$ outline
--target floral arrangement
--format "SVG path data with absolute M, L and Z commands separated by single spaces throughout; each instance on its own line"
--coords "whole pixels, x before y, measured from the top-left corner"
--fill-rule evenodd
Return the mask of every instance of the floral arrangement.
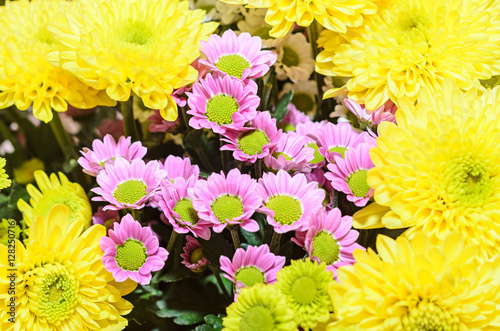
M 282 1 L 260 0 L 8 0 L 0 8 L 0 135 L 0 330 L 26 330 L 277 331 L 342 330 L 377 331 L 500 330 L 500 86 L 500 2 L 487 0 L 298 0 Z

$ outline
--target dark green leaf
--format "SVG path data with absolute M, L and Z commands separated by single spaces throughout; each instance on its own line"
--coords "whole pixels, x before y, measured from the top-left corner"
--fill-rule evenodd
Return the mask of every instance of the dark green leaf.
M 292 89 L 290 91 L 283 95 L 278 102 L 275 110 L 273 114 L 273 116 L 276 120 L 277 123 L 281 122 L 282 120 L 286 115 L 288 111 L 288 105 L 291 101 L 294 93 Z
M 199 323 L 203 321 L 203 314 L 199 312 L 189 312 L 179 316 L 174 319 L 174 323 L 178 324 L 179 325 L 191 325 Z

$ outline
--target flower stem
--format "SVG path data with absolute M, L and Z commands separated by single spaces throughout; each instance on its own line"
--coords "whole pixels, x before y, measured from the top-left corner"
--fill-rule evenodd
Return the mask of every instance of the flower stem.
M 261 178 L 263 174 L 262 163 L 262 159 L 257 159 L 255 163 L 254 162 L 255 172 L 255 178 L 257 179 Z
M 131 136 L 133 141 L 137 140 L 139 136 L 138 135 L 137 128 L 135 124 L 133 110 L 133 98 L 131 97 L 130 96 L 129 100 L 120 102 L 121 108 L 121 112 L 123 116 L 124 131 L 126 136 Z
M 319 34 L 318 24 L 315 19 L 307 28 L 307 32 L 313 55 L 315 62 L 319 52 L 317 41 Z M 322 89 L 323 81 L 320 75 L 317 71 L 314 71 L 314 76 L 316 81 L 317 87 L 317 94 L 318 92 L 317 101 L 317 106 L 315 112 L 315 119 L 318 119 L 321 114 L 322 98 Z
M 137 221 L 140 222 L 141 220 L 141 211 L 139 210 L 134 209 L 130 209 L 132 217 Z
M 221 156 L 222 168 L 223 171 L 226 172 L 226 165 L 228 161 L 227 159 L 227 155 L 226 151 L 220 149 Z M 223 140 L 222 139 L 222 135 L 219 135 L 220 145 L 221 149 L 224 144 Z
M 171 252 L 173 248 L 178 235 L 173 229 L 169 239 L 167 246 L 167 252 L 171 253 Z
M 270 251 L 275 254 L 278 254 L 280 247 L 281 234 L 277 233 L 278 232 L 273 232 L 273 233 L 270 245 Z
M 268 82 L 264 85 L 261 100 L 261 101 L 258 108 L 259 111 L 264 111 L 266 110 L 269 103 L 269 101 L 272 89 L 273 86 L 271 82 Z
M 179 107 L 181 108 L 181 112 L 186 129 L 186 131 L 188 134 L 191 130 L 191 127 L 189 125 L 189 119 L 188 115 L 186 111 L 186 107 L 185 106 L 183 107 Z
M 224 296 L 228 301 L 232 301 L 231 297 L 230 296 L 225 287 L 221 277 L 220 274 L 219 268 L 212 264 L 208 264 L 209 267 L 213 273 Z
M 240 242 L 239 235 L 238 231 L 239 229 L 237 225 L 228 226 L 228 227 L 231 233 L 231 235 L 233 242 L 234 248 L 237 249 L 241 247 Z
M 337 190 L 333 189 L 332 188 L 331 195 L 332 208 L 338 208 L 339 204 L 339 195 Z

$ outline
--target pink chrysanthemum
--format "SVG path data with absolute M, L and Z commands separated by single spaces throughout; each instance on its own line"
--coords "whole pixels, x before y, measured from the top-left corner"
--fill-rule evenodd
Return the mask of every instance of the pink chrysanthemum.
M 245 127 L 245 131 L 234 131 L 230 130 L 226 131 L 225 136 L 222 140 L 228 143 L 221 147 L 221 150 L 226 150 L 233 151 L 233 157 L 239 161 L 246 161 L 253 163 L 258 159 L 263 158 L 269 154 L 278 143 L 281 134 L 281 130 L 277 130 L 275 119 L 271 118 L 269 112 L 265 111 L 263 112 L 257 112 L 257 114 L 251 122 L 249 126 Z
M 168 121 L 163 118 L 160 114 L 160 112 L 158 109 L 154 109 L 154 114 L 148 117 L 148 119 L 151 123 L 148 128 L 150 132 L 162 132 L 162 133 L 166 132 L 175 127 L 179 124 L 179 118 L 178 118 L 174 121 Z
M 173 227 L 174 231 L 181 234 L 190 232 L 196 237 L 200 237 L 207 240 L 211 237 L 210 227 L 212 223 L 205 220 L 200 220 L 196 211 L 193 207 L 192 199 L 188 194 L 188 189 L 194 187 L 197 180 L 196 176 L 192 175 L 188 180 L 181 177 L 176 178 L 172 183 L 164 181 L 159 194 L 156 195 L 160 197 L 156 203 L 163 212 L 169 222 Z
M 189 235 L 186 236 L 187 241 L 186 245 L 182 248 L 184 253 L 181 253 L 181 258 L 184 259 L 180 262 L 183 264 L 193 272 L 200 272 L 204 271 L 206 266 L 210 264 L 210 261 L 207 260 L 203 254 L 201 246 L 196 239 Z
M 151 161 L 146 164 L 142 159 L 135 159 L 130 162 L 121 157 L 117 157 L 112 165 L 111 163 L 105 163 L 105 170 L 100 172 L 97 176 L 97 182 L 99 186 L 91 190 L 99 195 L 91 199 L 94 201 L 107 201 L 111 205 L 106 205 L 103 210 L 113 209 L 118 210 L 127 208 L 136 209 L 142 209 L 149 200 L 160 187 L 159 186 L 165 175 L 165 171 L 161 169 L 157 161 Z
M 114 279 L 118 282 L 122 282 L 129 278 L 138 283 L 144 285 L 149 284 L 152 276 L 151 272 L 157 271 L 163 268 L 164 264 L 168 257 L 168 253 L 163 247 L 159 247 L 159 243 L 158 239 L 153 233 L 149 227 L 144 227 L 129 214 L 122 218 L 121 223 L 115 223 L 114 229 L 109 231 L 108 237 L 102 237 L 100 240 L 100 247 L 104 254 L 101 260 L 106 270 L 113 274 Z
M 260 283 L 264 283 L 273 284 L 276 280 L 276 273 L 281 270 L 285 263 L 285 257 L 276 255 L 270 252 L 269 246 L 265 244 L 260 246 L 248 246 L 246 250 L 242 248 L 238 248 L 235 253 L 232 260 L 225 256 L 220 256 L 220 261 L 221 269 L 224 273 L 224 277 L 235 283 L 235 288 L 239 290 L 244 287 L 250 287 Z
M 280 139 L 272 154 L 268 154 L 264 159 L 264 162 L 267 167 L 271 169 L 278 170 L 282 169 L 288 171 L 311 172 L 311 164 L 308 163 L 314 158 L 314 148 L 305 146 L 306 139 L 303 137 L 293 132 L 281 134 Z
M 279 170 L 277 174 L 271 173 L 266 173 L 259 179 L 257 187 L 257 192 L 263 200 L 263 207 L 259 208 L 258 211 L 267 215 L 267 222 L 273 226 L 275 232 L 280 233 L 284 233 L 295 230 L 303 231 L 307 229 L 308 223 L 308 217 L 317 209 L 322 207 L 323 200 L 325 199 L 325 192 L 319 188 L 316 182 L 307 183 L 306 177 L 302 174 L 297 174 L 293 177 L 284 170 Z
M 122 116 L 119 111 L 116 115 L 117 119 L 113 120 L 106 117 L 101 123 L 95 130 L 96 133 L 99 138 L 102 139 L 108 134 L 109 134 L 116 140 L 125 135 Z
M 182 87 L 178 89 L 175 89 L 173 93 L 171 95 L 179 107 L 183 107 L 185 106 L 187 102 L 186 100 L 185 93 L 191 91 L 192 87 L 192 83 Z M 201 63 L 200 62 L 200 58 L 198 58 L 190 65 L 198 71 L 198 79 L 204 78 L 206 75 L 210 70 L 207 66 Z
M 396 119 L 395 114 L 397 110 L 397 106 L 390 100 L 389 100 L 383 105 L 374 111 L 370 111 L 365 108 L 364 105 L 361 105 L 355 101 L 350 99 L 346 99 L 343 101 L 347 109 L 348 109 L 357 117 L 359 122 L 367 127 L 371 127 L 379 125 L 382 121 L 388 121 L 396 124 Z
M 239 224 L 245 230 L 251 232 L 255 232 L 259 230 L 259 226 L 257 222 L 250 218 L 256 210 L 261 206 L 262 200 L 260 196 L 256 193 L 257 182 L 248 175 L 240 173 L 239 169 L 235 168 L 228 172 L 227 179 L 222 171 L 221 174 L 213 173 L 206 181 L 202 180 L 198 181 L 193 189 L 188 189 L 189 194 L 193 199 L 193 207 L 198 213 L 199 218 L 213 223 L 213 230 L 219 234 L 227 225 L 234 224 Z
M 313 168 L 321 167 L 326 163 L 324 156 L 319 153 L 319 147 L 317 144 L 318 136 L 318 132 L 329 122 L 325 121 L 317 122 L 309 121 L 297 124 L 295 132 L 300 136 L 304 137 L 305 141 L 305 146 L 310 147 L 314 149 L 314 158 L 309 162 Z
M 200 63 L 204 64 L 211 68 L 214 72 L 221 72 L 240 79 L 257 78 L 264 76 L 272 65 L 276 62 L 277 56 L 275 52 L 262 50 L 262 39 L 259 37 L 253 37 L 248 33 L 242 33 L 238 36 L 231 30 L 226 30 L 221 37 L 216 34 L 212 34 L 209 38 L 208 42 L 201 40 L 201 51 L 205 56 L 207 60 L 201 59 Z
M 321 168 L 316 168 L 309 173 L 304 173 L 304 177 L 305 176 L 308 183 L 312 182 L 316 182 L 317 183 L 319 188 L 324 190 L 325 192 L 325 199 L 323 203 L 323 204 L 328 207 L 332 204 L 330 193 L 331 193 L 333 188 L 330 181 L 326 179 L 325 175 L 325 171 Z
M 322 208 L 317 211 L 309 220 L 309 228 L 306 234 L 304 242 L 304 248 L 307 252 L 311 260 L 326 263 L 328 272 L 332 270 L 335 280 L 337 276 L 337 269 L 342 266 L 347 265 L 351 265 L 356 262 L 352 254 L 355 249 L 365 249 L 355 242 L 360 234 L 357 231 L 352 229 L 352 216 L 346 216 L 342 217 L 340 210 L 336 207 L 328 212 Z
M 238 130 L 244 127 L 245 123 L 253 119 L 256 115 L 256 110 L 260 102 L 260 98 L 256 95 L 257 91 L 257 84 L 251 80 L 244 82 L 228 75 L 208 74 L 205 78 L 198 81 L 193 85 L 193 91 L 187 93 L 188 97 L 188 104 L 190 109 L 187 113 L 194 116 L 189 121 L 189 125 L 196 129 L 206 128 L 211 129 L 216 133 L 224 134 L 227 129 Z
M 335 125 L 335 124 L 329 122 L 318 131 L 318 135 L 316 137 L 319 148 L 319 152 L 323 155 L 328 162 L 334 162 L 334 156 L 337 155 L 344 157 L 345 151 L 355 147 L 365 141 L 366 133 L 359 133 L 353 130 L 349 123 L 342 122 Z
M 345 159 L 338 155 L 334 156 L 334 163 L 328 165 L 327 167 L 330 172 L 325 174 L 325 177 L 332 182 L 333 188 L 346 194 L 348 200 L 353 202 L 357 207 L 364 207 L 374 194 L 374 189 L 370 188 L 367 182 L 367 176 L 368 170 L 374 167 L 370 157 L 369 152 L 373 145 L 369 143 L 362 143 L 356 147 L 345 151 Z
M 106 227 L 107 230 L 113 228 L 115 222 L 119 222 L 120 221 L 120 217 L 118 212 L 119 211 L 110 209 L 111 210 L 103 210 L 103 207 L 99 206 L 97 211 L 92 217 L 92 223 L 95 224 L 100 224 Z
M 102 141 L 98 139 L 95 139 L 92 144 L 92 150 L 85 147 L 80 151 L 83 156 L 79 158 L 78 162 L 82 167 L 84 172 L 92 176 L 97 176 L 98 173 L 104 169 L 104 165 L 113 161 L 117 157 L 122 157 L 128 161 L 131 161 L 135 159 L 141 159 L 147 154 L 147 148 L 142 146 L 141 142 L 137 142 L 131 143 L 131 137 L 120 137 L 117 143 L 110 134 L 107 134 Z
M 304 113 L 299 110 L 291 103 L 289 103 L 287 107 L 288 111 L 284 118 L 281 121 L 278 126 L 281 128 L 283 128 L 284 132 L 288 132 L 295 131 L 296 127 L 299 123 L 303 123 L 311 121 L 309 117 Z
M 184 158 L 172 155 L 169 155 L 165 160 L 163 164 L 160 164 L 161 168 L 165 170 L 167 174 L 165 178 L 171 181 L 179 177 L 186 179 L 186 180 L 193 176 L 198 180 L 200 171 L 198 165 L 192 165 L 189 158 Z

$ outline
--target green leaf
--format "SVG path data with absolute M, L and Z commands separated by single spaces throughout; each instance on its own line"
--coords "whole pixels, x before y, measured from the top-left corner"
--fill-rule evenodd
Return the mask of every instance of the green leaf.
M 222 318 L 226 316 L 223 316 L 219 314 L 216 316 L 211 314 L 206 316 L 205 315 L 204 321 L 205 319 L 206 323 L 220 330 L 223 328 L 222 319 Z
M 218 233 L 212 233 L 210 240 L 205 240 L 201 238 L 197 239 L 203 249 L 203 253 L 206 258 L 214 265 L 218 267 L 220 265 L 219 262 L 220 256 L 224 255 L 231 258 L 233 256 L 234 252 L 232 245 L 228 243 L 222 234 Z
M 272 116 L 276 119 L 276 123 L 277 123 L 281 122 L 286 115 L 288 111 L 288 105 L 291 101 L 294 93 L 292 89 L 290 91 L 283 95 L 278 102 L 275 110 Z
M 188 312 L 179 316 L 174 319 L 174 323 L 178 324 L 179 325 L 191 325 L 199 323 L 203 321 L 203 314 L 199 312 Z
M 196 275 L 189 269 L 185 267 L 162 275 L 157 279 L 157 282 L 163 281 L 168 283 L 171 282 L 175 282 L 183 279 L 189 277 L 196 277 Z

